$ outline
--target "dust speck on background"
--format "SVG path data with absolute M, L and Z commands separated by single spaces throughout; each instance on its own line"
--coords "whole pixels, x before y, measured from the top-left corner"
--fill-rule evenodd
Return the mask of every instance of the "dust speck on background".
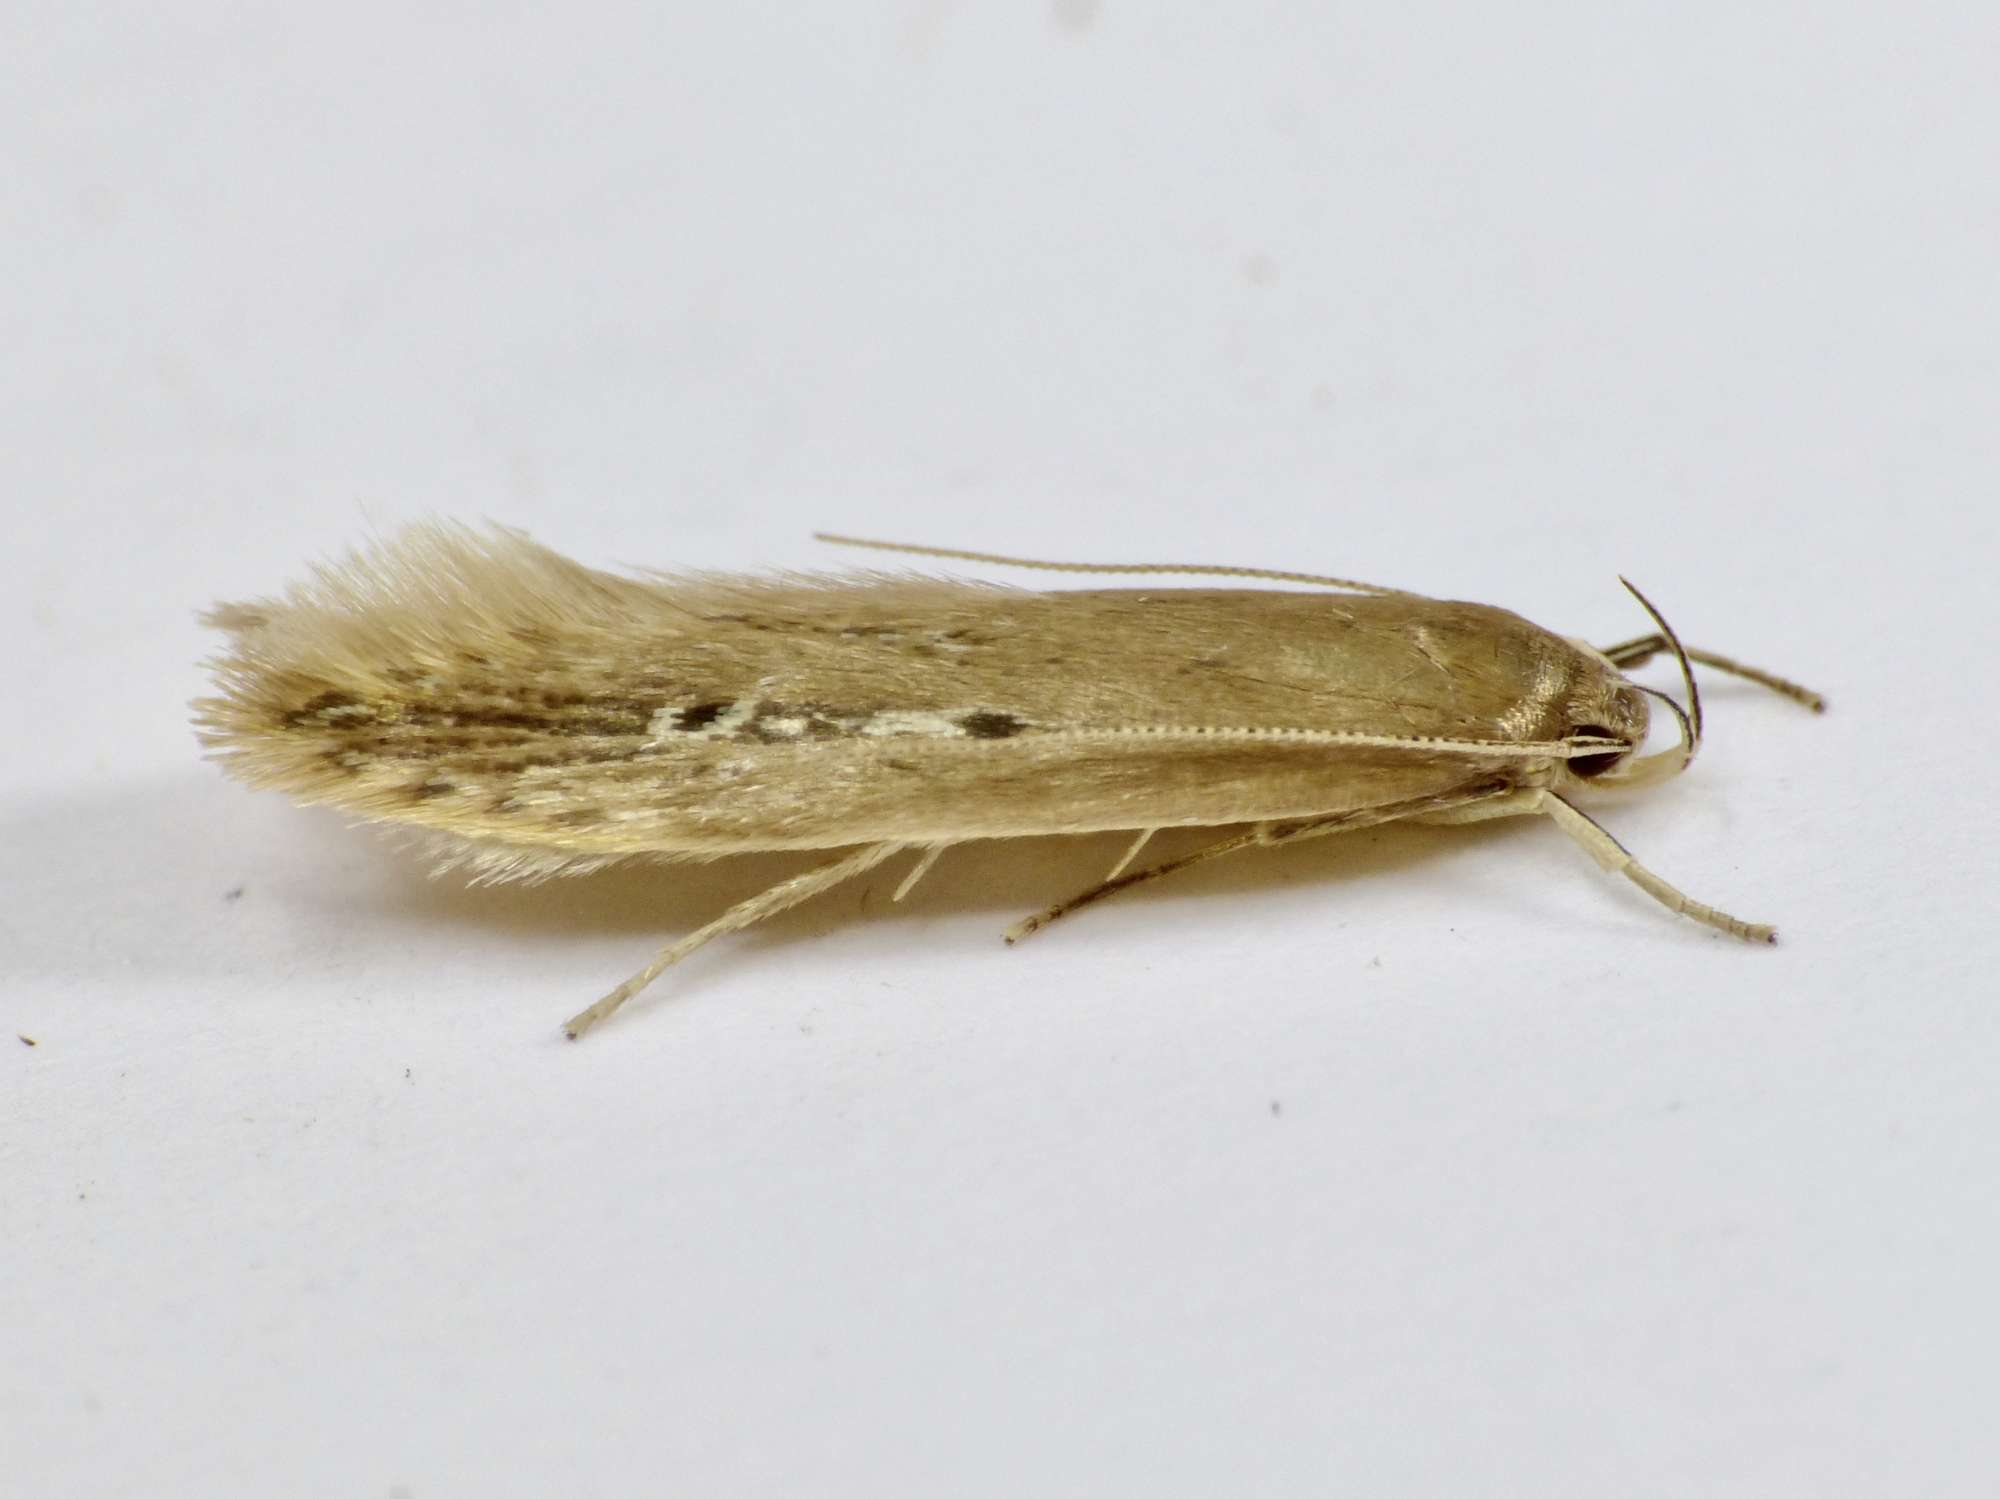
M 1099 0 L 1052 0 L 1051 14 L 1057 27 L 1079 35 L 1090 30 L 1097 20 L 1100 9 Z
M 1242 263 L 1242 275 L 1249 284 L 1260 288 L 1272 286 L 1277 282 L 1279 274 L 1278 266 L 1274 258 L 1262 251 L 1246 256 Z

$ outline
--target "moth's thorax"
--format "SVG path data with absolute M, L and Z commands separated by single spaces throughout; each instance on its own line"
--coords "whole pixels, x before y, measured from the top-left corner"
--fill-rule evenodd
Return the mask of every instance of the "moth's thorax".
M 1596 655 L 1510 611 L 1473 603 L 1392 595 L 1363 598 L 1315 599 L 1312 595 L 1286 595 L 1285 645 L 1266 656 L 1264 679 L 1285 674 L 1323 700 L 1322 710 L 1357 720 L 1355 727 L 1388 727 L 1399 724 L 1412 733 L 1515 741 L 1559 740 L 1587 727 L 1635 745 L 1642 743 L 1648 719 L 1644 697 Z M 1270 672 L 1272 654 L 1292 671 Z
M 1615 741 L 1625 748 L 1575 758 L 1547 771 L 1556 778 L 1593 779 L 1639 753 L 1651 726 L 1648 698 L 1592 649 L 1561 637 L 1510 611 L 1483 604 L 1384 596 L 1338 601 L 1348 626 L 1319 636 L 1326 679 L 1344 698 L 1374 705 L 1420 734 L 1438 725 L 1459 736 L 1524 742 L 1569 740 L 1580 737 Z M 1527 779 L 1544 778 L 1523 768 Z

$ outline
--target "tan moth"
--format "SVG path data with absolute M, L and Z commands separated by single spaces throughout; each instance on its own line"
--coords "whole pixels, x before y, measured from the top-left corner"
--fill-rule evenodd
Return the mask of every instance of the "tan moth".
M 1702 741 L 1702 715 L 1691 660 L 1751 679 L 1819 710 L 1816 693 L 1712 653 L 1687 649 L 1635 588 L 1655 630 L 1604 650 L 1555 635 L 1508 611 L 1322 577 L 1263 569 L 1044 563 L 936 548 L 885 548 L 964 561 L 1103 573 L 1200 573 L 1321 589 L 1141 587 L 1045 592 L 911 575 L 614 575 L 578 565 L 511 531 L 426 525 L 315 574 L 276 600 L 219 606 L 204 618 L 230 636 L 213 666 L 219 693 L 194 704 L 201 738 L 234 777 L 427 835 L 447 867 L 489 882 L 583 872 L 631 859 L 696 860 L 755 850 L 840 850 L 667 946 L 643 969 L 565 1025 L 574 1039 L 704 942 L 771 916 L 907 851 L 915 855 L 900 900 L 946 848 L 975 839 L 1129 831 L 1134 841 L 1104 880 L 1008 929 L 1009 942 L 1100 898 L 1222 855 L 1406 819 L 1445 824 L 1540 813 L 1672 911 L 1747 940 L 1775 934 L 1690 899 L 1638 863 L 1571 799 L 1579 789 L 1644 783 L 1685 770 Z M 1188 854 L 1125 872 L 1154 831 L 1193 826 L 1238 829 Z M 1680 662 L 1688 707 L 1623 675 L 1663 652 Z M 1652 700 L 1668 705 L 1680 731 L 1677 749 L 1644 754 Z

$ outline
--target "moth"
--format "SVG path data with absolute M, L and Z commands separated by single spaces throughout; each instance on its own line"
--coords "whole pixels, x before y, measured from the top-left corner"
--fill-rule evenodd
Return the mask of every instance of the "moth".
M 617 575 L 580 566 L 513 531 L 430 524 L 326 566 L 276 599 L 218 606 L 203 618 L 229 637 L 212 667 L 217 693 L 193 704 L 200 738 L 236 779 L 423 834 L 442 869 L 463 868 L 477 881 L 537 880 L 634 860 L 697 861 L 753 850 L 837 850 L 665 947 L 644 968 L 565 1024 L 575 1039 L 704 943 L 780 912 L 909 851 L 901 900 L 946 849 L 975 840 L 1126 830 L 1133 840 L 1109 875 L 1007 930 L 1011 942 L 1097 900 L 1223 856 L 1403 820 L 1445 824 L 1540 814 L 1670 910 L 1749 941 L 1775 934 L 1687 897 L 1640 863 L 1575 802 L 1584 789 L 1642 785 L 1687 769 L 1703 740 L 1694 662 L 1756 681 L 1818 711 L 1824 701 L 1798 684 L 1680 642 L 1659 612 L 1627 582 L 1653 629 L 1605 649 L 1556 635 L 1504 609 L 1302 573 L 1254 568 L 1046 563 L 948 549 L 822 538 L 958 561 L 1116 574 L 1199 574 L 1315 588 L 1155 586 L 1042 591 L 908 574 Z M 1205 847 L 1132 870 L 1154 832 L 1182 826 L 1229 830 Z M 1687 705 L 1624 674 L 1664 652 L 1679 664 Z M 1653 703 L 1671 711 L 1679 745 L 1646 753 Z

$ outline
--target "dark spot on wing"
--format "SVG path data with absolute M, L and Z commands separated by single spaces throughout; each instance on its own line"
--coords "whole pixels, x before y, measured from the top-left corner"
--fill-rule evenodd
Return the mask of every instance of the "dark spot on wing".
M 969 737 L 977 739 L 1006 739 L 1021 733 L 1027 727 L 1020 719 L 1010 713 L 981 710 L 963 716 L 956 721 Z
M 711 724 L 733 705 L 727 701 L 717 701 L 699 704 L 682 710 L 675 717 L 675 727 L 682 731 L 698 730 Z
M 401 715 L 402 721 L 408 725 L 434 731 L 438 727 L 452 728 L 509 729 L 530 733 L 549 732 L 547 715 L 510 708 L 484 708 L 452 700 L 421 700 L 412 702 Z

